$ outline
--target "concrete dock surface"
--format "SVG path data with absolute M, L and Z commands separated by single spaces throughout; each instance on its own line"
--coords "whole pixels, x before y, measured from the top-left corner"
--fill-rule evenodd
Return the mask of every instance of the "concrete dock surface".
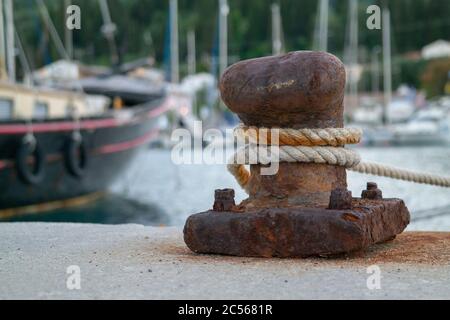
M 357 253 L 333 258 L 277 259 L 245 258 L 194 254 L 184 245 L 181 228 L 157 228 L 138 225 L 109 225 L 30 223 L 2 223 L 0 227 L 0 299 L 450 299 L 450 233 L 428 233 L 414 232 L 404 233 L 391 242 L 375 246 L 365 253 Z

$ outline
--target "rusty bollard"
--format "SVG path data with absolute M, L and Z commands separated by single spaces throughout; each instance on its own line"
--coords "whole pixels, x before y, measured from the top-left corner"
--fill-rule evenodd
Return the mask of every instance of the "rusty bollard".
M 216 203 L 213 210 L 193 215 L 188 218 L 184 230 L 184 238 L 187 245 L 193 252 L 246 256 L 269 257 L 302 257 L 314 255 L 332 255 L 364 249 L 373 244 L 388 241 L 403 231 L 409 222 L 409 212 L 401 199 L 382 200 L 370 184 L 368 197 L 357 199 L 347 190 L 346 168 L 325 164 L 299 163 L 281 163 L 276 175 L 268 176 L 260 174 L 261 165 L 251 165 L 251 177 L 249 183 L 249 198 L 239 205 L 240 211 L 222 208 L 231 208 L 229 199 L 223 203 L 223 191 L 216 192 Z M 223 100 L 230 110 L 236 113 L 245 125 L 272 128 L 342 128 L 344 124 L 343 117 L 343 103 L 346 74 L 341 60 L 330 54 L 322 52 L 300 51 L 278 56 L 259 58 L 236 63 L 227 69 L 220 82 L 220 89 Z

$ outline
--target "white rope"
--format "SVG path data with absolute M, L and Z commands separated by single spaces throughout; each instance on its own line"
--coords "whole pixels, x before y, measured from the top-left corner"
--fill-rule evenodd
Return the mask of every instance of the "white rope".
M 248 192 L 248 182 L 250 177 L 250 173 L 245 167 L 246 164 L 266 164 L 280 162 L 292 162 L 325 164 L 341 166 L 353 171 L 360 173 L 386 177 L 401 180 L 444 187 L 450 187 L 450 177 L 436 175 L 411 171 L 377 163 L 365 162 L 361 162 L 361 158 L 356 151 L 347 149 L 343 147 L 317 146 L 295 146 L 289 145 L 259 146 L 255 144 L 250 144 L 239 150 L 230 160 L 228 166 L 228 170 L 236 179 L 242 188 Z M 237 134 L 248 136 L 247 131 L 241 128 L 236 131 Z M 342 129 L 337 129 L 336 133 L 342 137 Z M 347 131 L 344 132 L 352 132 L 357 135 L 358 131 Z M 286 134 L 288 129 L 283 129 L 283 133 Z M 296 133 L 295 137 L 300 136 Z
M 362 134 L 362 130 L 357 128 L 317 128 L 311 129 L 271 128 L 262 128 L 251 126 L 239 125 L 234 132 L 237 137 L 249 138 L 251 142 L 255 143 L 271 145 L 311 146 L 343 146 L 347 144 L 358 144 L 361 140 Z M 278 139 L 274 145 L 271 140 L 271 133 L 276 131 L 276 136 Z
M 350 168 L 360 163 L 361 159 L 358 153 L 349 149 L 333 147 L 308 147 L 300 146 L 296 147 L 290 146 L 266 146 L 262 147 L 252 144 L 238 150 L 233 157 L 228 163 L 228 170 L 233 175 L 244 190 L 248 193 L 248 181 L 250 177 L 249 171 L 245 168 L 244 164 L 265 164 L 281 162 L 298 162 L 324 164 L 328 164 Z
M 425 184 L 443 187 L 450 187 L 450 177 L 442 176 L 431 174 L 412 171 L 398 168 L 381 164 L 369 162 L 362 162 L 354 167 L 349 168 L 349 170 L 360 173 L 386 177 L 406 181 L 413 182 L 421 184 Z
M 356 151 L 344 148 L 331 147 L 327 147 L 283 146 L 259 146 L 252 144 L 240 149 L 233 157 L 230 163 L 241 164 L 266 164 L 280 162 L 299 162 L 308 163 L 327 164 L 351 168 L 359 164 L 361 160 L 360 156 Z

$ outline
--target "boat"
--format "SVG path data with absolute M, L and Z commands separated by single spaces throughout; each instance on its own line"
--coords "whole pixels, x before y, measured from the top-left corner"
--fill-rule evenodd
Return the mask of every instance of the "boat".
M 416 112 L 409 121 L 403 124 L 398 124 L 393 127 L 393 143 L 397 145 L 444 145 L 448 144 L 450 131 L 449 128 L 450 121 L 448 110 L 436 106 L 423 109 Z
M 166 87 L 163 74 L 160 70 L 152 67 L 154 61 L 149 57 L 120 65 L 114 69 L 96 66 L 87 66 L 75 61 L 60 60 L 47 65 L 42 68 L 35 71 L 31 76 L 32 81 L 38 85 L 62 90 L 79 91 L 80 89 L 87 94 L 100 95 L 106 96 L 125 107 L 130 107 L 144 103 L 158 98 L 166 93 Z
M 350 94 L 346 99 L 351 103 L 346 103 L 346 112 L 350 121 L 352 126 L 358 127 L 362 129 L 364 133 L 361 145 L 370 146 L 386 146 L 395 144 L 395 140 L 396 128 L 406 123 L 414 113 L 417 107 L 415 99 L 418 93 L 413 89 L 406 86 L 400 86 L 397 91 L 397 95 L 393 98 L 392 85 L 391 40 L 390 30 L 391 30 L 390 12 L 387 6 L 384 7 L 382 13 L 383 25 L 382 50 L 375 46 L 372 50 L 372 63 L 371 61 L 373 91 L 371 95 L 363 95 L 359 97 L 357 88 L 357 84 L 360 78 L 361 73 L 357 62 L 358 52 L 357 11 L 358 13 L 358 5 L 356 0 L 349 0 L 349 14 L 350 18 L 349 37 L 350 42 L 347 51 L 348 60 L 347 65 L 347 70 L 354 72 L 349 72 L 349 84 Z M 383 57 L 383 98 L 379 94 L 379 71 L 378 54 L 382 51 Z
M 116 110 L 109 108 L 110 102 L 107 97 L 78 94 L 73 92 L 40 88 L 29 88 L 23 85 L 0 82 L 0 210 L 8 209 L 33 210 L 40 206 L 44 207 L 49 203 L 65 201 L 105 191 L 108 187 L 125 169 L 141 146 L 146 144 L 158 136 L 157 119 L 169 109 L 164 97 L 129 109 Z M 76 118 L 71 113 L 79 113 Z
M 363 136 L 361 146 L 388 146 L 393 144 L 394 136 L 393 129 L 389 126 L 372 126 L 368 127 L 362 127 L 363 132 Z M 357 127 L 359 126 L 354 126 Z
M 52 84 L 40 82 L 31 68 L 19 37 L 14 28 L 12 0 L 4 2 L 7 15 L 3 26 L 2 6 L 0 6 L 0 29 L 6 28 L 5 34 L 17 36 L 0 39 L 0 138 L 0 217 L 24 213 L 30 213 L 59 208 L 92 200 L 104 192 L 132 161 L 140 146 L 148 145 L 159 133 L 158 119 L 171 107 L 167 102 L 164 89 L 141 97 L 144 88 L 140 87 L 137 96 L 141 99 L 133 100 L 120 92 L 86 92 L 75 79 L 73 88 L 65 88 L 66 83 L 60 79 Z M 66 62 L 61 63 L 43 73 L 43 78 L 63 70 L 62 76 L 68 79 L 79 76 L 79 70 L 74 73 L 65 68 L 71 61 L 64 48 L 60 48 L 61 54 Z M 23 83 L 19 83 L 16 78 L 15 53 L 18 52 L 23 71 Z M 37 1 L 50 30 L 55 30 L 43 1 Z M 88 78 L 100 77 L 102 70 L 88 69 L 89 73 L 83 72 Z M 135 63 L 131 67 L 127 65 L 117 68 L 118 72 L 125 72 L 136 67 Z M 55 32 L 56 43 L 62 43 Z M 108 82 L 117 79 L 108 77 Z M 65 85 L 60 88 L 55 83 Z M 121 81 L 118 86 L 125 87 Z

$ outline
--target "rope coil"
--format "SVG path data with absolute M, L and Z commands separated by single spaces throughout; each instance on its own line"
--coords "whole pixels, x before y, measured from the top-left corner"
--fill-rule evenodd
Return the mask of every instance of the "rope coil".
M 252 142 L 273 145 L 271 139 L 274 131 L 279 138 L 276 145 L 299 146 L 335 146 L 333 147 L 343 146 L 347 144 L 358 144 L 361 140 L 362 134 L 362 130 L 355 128 L 347 128 L 303 129 L 277 128 L 275 130 L 267 128 L 260 128 L 252 126 L 239 125 L 234 131 L 236 136 L 247 138 Z
M 344 144 L 356 144 L 360 142 L 362 134 L 362 130 L 350 128 L 306 129 L 287 129 L 283 128 L 274 130 L 263 128 L 240 126 L 235 129 L 235 135 L 241 138 L 248 139 L 249 143 L 243 148 L 237 151 L 228 164 L 228 170 L 234 176 L 241 187 L 248 192 L 248 183 L 250 179 L 250 172 L 245 168 L 245 164 L 267 164 L 277 162 L 291 162 L 325 164 L 341 166 L 355 172 L 380 176 L 401 180 L 444 187 L 450 187 L 450 178 L 426 173 L 421 173 L 376 163 L 368 162 L 362 162 L 359 154 L 355 151 L 344 148 Z M 279 138 L 279 142 L 272 144 L 272 137 Z

